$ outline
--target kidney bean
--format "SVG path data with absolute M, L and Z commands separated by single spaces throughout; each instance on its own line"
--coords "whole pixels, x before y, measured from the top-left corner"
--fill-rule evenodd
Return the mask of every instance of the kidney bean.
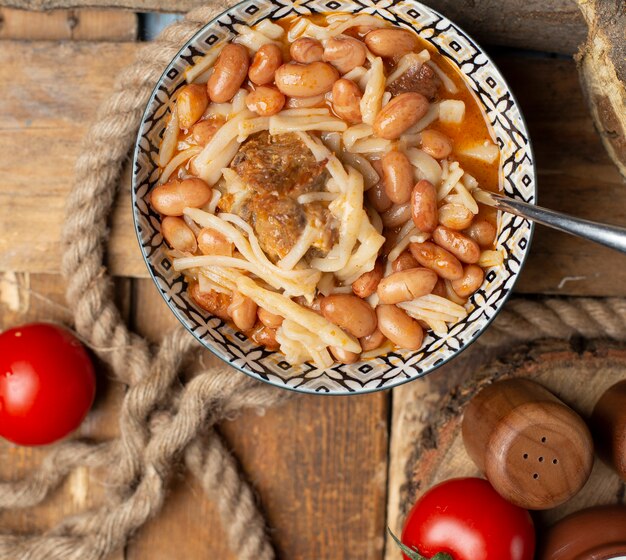
M 391 140 L 399 138 L 401 134 L 419 121 L 426 113 L 429 107 L 429 103 L 427 98 L 419 93 L 415 92 L 400 93 L 395 97 L 386 105 L 382 109 L 375 118 L 373 126 L 374 133 L 379 137 Z
M 456 294 L 462 298 L 467 298 L 479 289 L 483 282 L 484 278 L 484 272 L 482 268 L 474 264 L 470 264 L 464 268 L 463 276 L 459 279 L 451 282 L 452 288 Z
M 212 190 L 207 183 L 200 179 L 196 178 L 189 178 L 183 180 L 175 179 L 161 185 L 156 186 L 150 193 L 150 203 L 155 210 L 161 214 L 169 216 L 181 216 L 185 207 L 196 208 L 201 207 L 209 201 L 212 195 Z
M 392 262 L 392 272 L 400 272 L 414 268 L 416 268 L 420 265 L 418 263 L 410 253 L 410 252 L 406 250 L 400 254 L 396 260 Z
M 435 130 L 424 130 L 421 134 L 421 147 L 424 152 L 436 159 L 442 159 L 448 156 L 452 151 L 452 141 L 447 136 L 440 132 Z
M 313 38 L 303 37 L 295 40 L 290 47 L 290 56 L 297 62 L 305 64 L 323 60 L 324 48 L 321 43 L 321 42 Z
M 398 347 L 403 349 L 416 350 L 421 347 L 423 339 L 423 329 L 415 320 L 410 317 L 401 309 L 394 305 L 383 304 L 377 306 L 376 311 L 378 322 L 378 327 L 382 334 Z
M 207 86 L 209 96 L 212 101 L 218 103 L 229 102 L 239 89 L 247 76 L 249 63 L 248 51 L 243 45 L 237 44 L 228 44 L 222 50 L 215 64 L 213 72 L 210 77 Z
M 368 201 L 377 212 L 382 213 L 390 209 L 393 203 L 388 197 L 383 183 L 379 181 L 379 183 L 370 188 L 366 193 Z
M 333 294 L 322 299 L 320 308 L 323 316 L 330 321 L 334 323 L 347 332 L 358 338 L 366 336 L 372 333 L 376 327 L 376 314 L 371 306 L 365 301 L 354 295 L 342 294 Z
M 257 314 L 260 321 L 267 327 L 274 329 L 276 329 L 282 325 L 284 319 L 282 316 L 272 313 L 259 306 Z
M 446 286 L 446 281 L 441 278 L 438 278 L 438 280 L 436 284 L 431 293 L 438 296 L 443 297 L 447 297 Z
M 202 228 L 198 236 L 198 247 L 203 255 L 215 255 L 227 257 L 233 257 L 233 244 L 217 230 L 209 228 Z
M 411 216 L 416 228 L 422 232 L 430 233 L 434 231 L 438 224 L 437 197 L 437 192 L 435 188 L 429 181 L 422 179 L 414 186 L 411 195 Z
M 183 87 L 178 94 L 176 99 L 179 124 L 180 129 L 188 129 L 198 121 L 202 116 L 208 105 L 209 101 L 206 87 L 198 84 L 190 84 Z
M 411 203 L 406 203 L 402 205 L 394 205 L 388 210 L 381 215 L 381 218 L 385 227 L 393 228 L 405 224 L 411 217 Z
M 459 296 L 454 290 L 452 286 L 452 281 L 448 280 L 444 280 L 445 293 L 443 297 L 445 297 L 451 301 L 459 305 L 464 305 L 467 300 Z
M 229 320 L 228 308 L 231 302 L 231 297 L 226 294 L 214 291 L 204 292 L 200 292 L 198 282 L 194 282 L 189 284 L 188 292 L 190 297 L 197 305 L 211 314 L 225 321 Z
M 354 294 L 361 298 L 367 298 L 375 292 L 380 282 L 384 275 L 384 267 L 382 261 L 377 260 L 373 269 L 370 271 L 363 274 L 352 283 L 352 289 Z
M 223 120 L 219 119 L 208 119 L 197 122 L 191 129 L 191 138 L 196 145 L 205 146 L 213 137 L 217 131 L 223 124 Z
M 378 285 L 377 292 L 380 302 L 386 304 L 394 304 L 415 299 L 431 293 L 437 281 L 437 275 L 434 271 L 424 268 L 414 268 L 408 270 L 394 273 L 384 278 Z
M 173 249 L 184 252 L 188 252 L 192 253 L 196 251 L 197 247 L 196 237 L 184 220 L 178 217 L 166 216 L 161 223 L 161 232 L 163 237 Z
M 228 308 L 228 312 L 234 323 L 237 328 L 242 331 L 245 331 L 253 328 L 256 322 L 257 316 L 257 305 L 253 300 L 237 291 L 234 290 L 231 303 Z
M 474 216 L 470 210 L 461 204 L 451 203 L 447 203 L 440 207 L 438 212 L 439 216 L 439 223 L 447 228 L 455 230 L 462 230 L 468 227 L 472 222 Z
M 338 362 L 345 364 L 352 364 L 358 361 L 360 357 L 360 354 L 355 353 L 345 350 L 342 348 L 331 346 L 329 349 L 331 353 Z
M 264 346 L 267 350 L 272 351 L 279 350 L 280 346 L 276 339 L 276 330 L 263 325 L 258 322 L 253 328 L 253 330 L 246 333 L 245 334 L 257 344 Z
M 331 63 L 342 75 L 359 66 L 363 65 L 366 59 L 366 47 L 361 41 L 352 37 L 343 36 L 345 37 L 335 37 L 328 39 L 325 46 L 323 56 L 323 60 Z
M 362 117 L 360 107 L 360 103 L 362 96 L 361 91 L 358 85 L 350 80 L 346 79 L 339 79 L 334 84 L 332 88 L 332 107 L 334 112 L 341 118 L 351 124 L 356 124 L 362 122 Z
M 480 248 L 477 243 L 465 235 L 457 231 L 446 228 L 443 226 L 439 226 L 433 231 L 432 238 L 437 244 L 451 253 L 461 261 L 470 264 L 478 262 L 481 252 Z
M 332 66 L 323 62 L 315 62 L 305 65 L 297 63 L 291 63 L 285 64 L 279 67 L 275 74 L 275 82 L 277 87 L 284 95 L 292 97 L 311 97 L 326 93 L 331 90 L 335 82 L 339 77 L 337 70 Z
M 390 200 L 397 204 L 404 204 L 408 202 L 411 197 L 411 193 L 413 186 L 413 167 L 405 154 L 396 150 L 392 150 L 385 155 L 382 160 L 382 167 L 384 180 L 385 190 Z
M 461 278 L 463 274 L 463 267 L 459 260 L 452 254 L 443 248 L 431 242 L 427 241 L 422 243 L 410 243 L 409 248 L 410 252 L 419 264 L 434 271 L 441 277 L 445 279 L 453 280 Z
M 283 59 L 281 49 L 275 44 L 269 43 L 260 47 L 255 54 L 248 73 L 249 79 L 256 85 L 265 85 L 274 81 L 274 76 L 277 69 L 281 66 Z
M 496 227 L 490 222 L 484 219 L 476 219 L 464 232 L 467 236 L 474 240 L 481 248 L 492 248 L 496 237 Z
M 253 111 L 262 116 L 270 116 L 279 112 L 285 106 L 285 96 L 277 89 L 273 87 L 264 86 L 260 86 L 246 96 L 246 104 L 249 110 Z
M 365 42 L 370 51 L 377 56 L 388 58 L 398 57 L 418 49 L 419 43 L 416 35 L 408 30 L 386 28 L 370 31 L 365 37 Z
M 385 342 L 385 337 L 379 329 L 377 328 L 373 333 L 365 337 L 360 338 L 359 341 L 363 352 L 373 350 L 379 348 Z
M 198 246 L 201 252 L 205 255 L 228 256 L 232 256 L 233 250 L 233 244 L 217 230 L 209 228 L 203 228 L 197 236 Z

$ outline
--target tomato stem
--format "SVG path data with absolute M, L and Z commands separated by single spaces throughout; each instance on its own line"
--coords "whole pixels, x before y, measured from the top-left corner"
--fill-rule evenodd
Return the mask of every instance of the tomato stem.
M 449 554 L 442 552 L 437 553 L 429 559 L 421 555 L 416 548 L 411 548 L 406 545 L 388 528 L 387 530 L 397 545 L 406 556 L 411 560 L 454 560 Z

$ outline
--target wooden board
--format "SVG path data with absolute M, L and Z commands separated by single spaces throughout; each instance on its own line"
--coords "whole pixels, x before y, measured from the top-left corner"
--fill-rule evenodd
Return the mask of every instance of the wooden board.
M 0 111 L 0 166 L 3 170 L 3 180 L 0 184 L 0 269 L 34 272 L 54 272 L 59 270 L 59 238 L 63 220 L 63 204 L 73 178 L 73 164 L 79 152 L 82 139 L 99 103 L 108 92 L 115 75 L 132 60 L 136 45 L 128 43 L 29 43 L 6 41 L 0 53 L 0 80 L 13 82 Z M 622 179 L 604 152 L 582 99 L 573 62 L 561 59 L 545 59 L 511 56 L 497 58 L 518 97 L 527 117 L 537 156 L 541 202 L 547 206 L 609 223 L 626 223 L 626 204 L 615 204 L 626 197 Z M 626 267 L 614 267 L 611 251 L 541 228 L 537 233 L 530 259 L 520 280 L 519 291 L 530 293 L 605 295 L 626 295 Z M 145 277 L 147 272 L 138 249 L 130 209 L 129 178 L 126 174 L 113 218 L 109 260 L 112 272 L 119 275 Z M 73 64 L 58 66 L 58 60 L 72 60 Z M 54 93 L 41 84 L 55 84 Z
M 56 10 L 42 13 L 32 12 L 9 8 L 0 8 L 0 39 L 39 40 L 79 40 L 100 41 L 104 40 L 115 41 L 134 41 L 137 35 L 137 15 L 130 12 L 82 9 L 68 10 Z
M 541 0 L 528 0 L 524 2 L 513 0 L 467 0 L 463 2 L 456 0 L 428 0 L 427 4 L 440 12 L 462 27 L 479 41 L 484 43 L 534 49 L 567 54 L 573 54 L 586 35 L 586 28 L 575 3 L 567 0 L 553 0 L 548 3 Z M 2 0 L 5 5 L 34 10 L 47 10 L 57 8 L 96 7 L 116 7 L 139 11 L 185 12 L 193 8 L 206 4 L 205 0 L 172 0 L 168 2 L 157 0 Z
M 449 365 L 421 382 L 394 391 L 394 403 L 389 483 L 390 487 L 388 517 L 390 526 L 395 533 L 399 534 L 405 514 L 419 496 L 438 482 L 455 477 L 481 475 L 465 451 L 460 431 L 463 408 L 485 384 L 500 378 L 519 377 L 531 378 L 542 384 L 583 416 L 588 417 L 601 394 L 610 386 L 626 377 L 626 347 L 602 343 L 589 343 L 576 347 L 566 342 L 545 341 L 500 354 L 500 359 L 467 376 L 468 366 L 475 368 L 479 364 L 478 351 L 455 365 L 455 371 Z M 580 493 L 560 507 L 538 513 L 534 516 L 539 528 L 544 528 L 568 514 L 587 506 L 608 503 L 625 503 L 625 483 L 603 463 L 596 458 L 590 479 Z M 398 560 L 401 556 L 392 544 L 387 543 L 385 560 Z

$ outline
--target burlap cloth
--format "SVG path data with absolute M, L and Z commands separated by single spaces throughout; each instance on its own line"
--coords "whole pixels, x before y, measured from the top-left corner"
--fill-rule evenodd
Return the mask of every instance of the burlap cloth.
M 41 503 L 77 466 L 106 467 L 110 475 L 108 501 L 99 507 L 62 520 L 57 526 L 38 535 L 0 535 L 0 559 L 81 560 L 101 559 L 125 543 L 128 537 L 161 509 L 170 476 L 181 460 L 202 485 L 208 498 L 216 502 L 233 551 L 243 560 L 269 560 L 275 556 L 252 490 L 238 471 L 237 464 L 214 427 L 217 422 L 250 407 L 261 411 L 292 395 L 226 368 L 199 372 L 181 384 L 178 374 L 190 353 L 201 350 L 191 335 L 179 327 L 165 336 L 157 349 L 150 349 L 146 341 L 128 330 L 112 298 L 112 283 L 104 263 L 107 223 L 119 182 L 120 173 L 135 138 L 142 111 L 161 72 L 185 42 L 228 4 L 219 3 L 191 11 L 184 20 L 168 26 L 157 40 L 140 49 L 135 63 L 120 74 L 111 97 L 101 107 L 96 121 L 90 129 L 76 165 L 76 180 L 67 202 L 62 270 L 67 282 L 67 303 L 73 311 L 76 331 L 110 367 L 116 380 L 127 387 L 119 413 L 119 438 L 103 443 L 64 441 L 51 448 L 40 468 L 23 480 L 0 482 L 0 508 L 25 508 Z M 491 346 L 546 337 L 568 338 L 574 335 L 626 340 L 626 302 L 621 299 L 547 299 L 536 301 L 519 299 L 509 302 L 492 327 L 479 340 Z

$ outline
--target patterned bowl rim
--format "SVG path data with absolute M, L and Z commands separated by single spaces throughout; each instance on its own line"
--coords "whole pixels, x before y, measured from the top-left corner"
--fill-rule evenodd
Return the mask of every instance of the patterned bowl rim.
M 519 269 L 514 275 L 509 289 L 499 300 L 493 314 L 475 334 L 472 338 L 448 356 L 426 370 L 415 375 L 393 380 L 387 384 L 371 388 L 362 387 L 353 390 L 331 391 L 320 391 L 306 386 L 290 386 L 283 380 L 279 382 L 267 379 L 244 367 L 229 361 L 212 345 L 198 336 L 187 323 L 176 304 L 168 298 L 159 285 L 148 256 L 143 246 L 138 220 L 137 197 L 137 175 L 136 170 L 142 136 L 142 126 L 148 116 L 152 104 L 169 71 L 174 67 L 186 49 L 193 45 L 209 26 L 213 25 L 221 18 L 235 12 L 242 6 L 255 0 L 242 0 L 218 14 L 204 25 L 182 46 L 163 71 L 154 86 L 142 115 L 133 151 L 131 185 L 131 199 L 135 232 L 144 263 L 157 290 L 170 310 L 187 331 L 205 348 L 227 365 L 252 378 L 281 389 L 299 393 L 340 397 L 344 396 L 368 394 L 392 389 L 424 377 L 431 374 L 457 357 L 478 340 L 500 312 L 510 297 L 528 258 L 534 236 L 535 226 L 534 222 L 526 220 L 528 231 L 528 243 L 519 262 Z M 399 4 L 414 4 L 438 17 L 467 39 L 486 60 L 488 65 L 496 71 L 519 114 L 520 119 L 526 133 L 527 149 L 531 161 L 532 181 L 534 187 L 532 194 L 535 203 L 538 195 L 537 173 L 533 148 L 526 120 L 517 99 L 508 83 L 495 63 L 482 47 L 460 26 L 433 8 L 417 0 L 390 0 L 389 5 L 383 7 L 392 10 Z M 449 58 L 438 46 L 429 41 L 443 57 Z M 385 3 L 385 0 L 373 0 L 369 3 L 374 7 L 379 3 Z M 480 96 L 474 95 L 482 108 L 486 110 Z M 455 62 L 451 61 L 464 76 L 465 74 Z M 262 17 L 256 23 L 268 18 Z

